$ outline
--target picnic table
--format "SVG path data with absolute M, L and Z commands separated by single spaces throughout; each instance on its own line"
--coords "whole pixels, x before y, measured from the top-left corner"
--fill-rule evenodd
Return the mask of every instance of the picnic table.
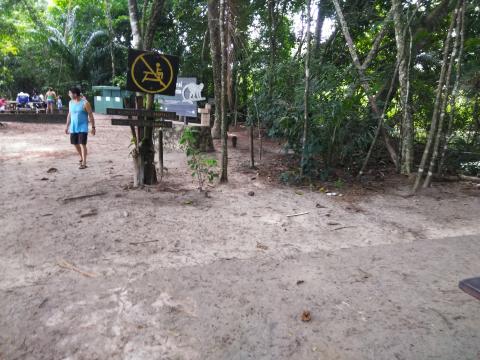
M 460 281 L 459 286 L 463 291 L 479 300 L 480 300 L 480 277 L 475 277 L 477 278 L 471 278 Z
M 6 110 L 11 110 L 16 111 L 17 109 L 17 104 L 19 104 L 15 101 L 6 101 Z
M 43 107 L 36 107 L 33 105 L 43 105 L 45 103 L 41 102 L 28 102 L 25 107 L 19 107 L 19 102 L 15 101 L 6 101 L 6 106 L 5 110 L 7 111 L 20 112 L 20 111 L 25 112 L 35 111 L 36 112 L 45 112 L 45 109 Z

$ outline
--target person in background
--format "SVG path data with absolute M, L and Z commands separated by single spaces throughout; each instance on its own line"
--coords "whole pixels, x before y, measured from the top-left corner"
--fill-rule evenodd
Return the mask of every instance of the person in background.
M 50 87 L 46 93 L 47 107 L 47 113 L 50 111 L 53 115 L 53 108 L 55 101 L 56 97 L 56 93 L 51 89 Z
M 81 98 L 80 88 L 72 87 L 69 92 L 69 95 L 71 99 L 69 103 L 69 111 L 66 124 L 65 133 L 70 135 L 71 144 L 74 145 L 80 156 L 80 164 L 79 169 L 84 169 L 88 166 L 86 164 L 87 156 L 87 151 L 88 123 L 91 122 L 91 134 L 96 135 L 95 122 L 91 106 L 88 101 Z
M 63 109 L 63 105 L 62 100 L 60 95 L 58 95 L 57 100 L 57 107 L 60 112 Z
M 4 98 L 0 97 L 0 112 L 6 111 L 5 110 L 7 101 L 6 103 L 6 100 Z
M 21 92 L 17 94 L 16 102 L 17 102 L 19 108 L 26 108 L 30 100 L 30 97 L 28 93 Z
M 40 102 L 40 98 L 35 89 L 34 89 L 32 93 L 31 100 L 32 103 L 29 105 L 34 109 L 35 109 L 38 114 L 39 109 L 42 108 L 42 103 Z

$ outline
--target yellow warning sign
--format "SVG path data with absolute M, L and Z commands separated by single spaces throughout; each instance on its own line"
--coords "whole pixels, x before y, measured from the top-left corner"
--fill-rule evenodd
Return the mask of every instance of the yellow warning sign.
M 153 52 L 149 52 L 134 50 L 129 50 L 129 72 L 127 76 L 127 89 L 133 91 L 137 91 L 154 94 L 170 95 L 175 96 L 176 82 L 178 70 L 178 58 L 168 55 L 160 54 Z

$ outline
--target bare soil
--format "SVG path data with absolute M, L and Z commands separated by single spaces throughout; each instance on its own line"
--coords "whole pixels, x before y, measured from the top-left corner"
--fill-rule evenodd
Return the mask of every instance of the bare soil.
M 129 128 L 110 126 L 107 117 L 97 116 L 97 136 L 89 138 L 88 169 L 78 170 L 78 157 L 60 125 L 7 124 L 0 132 L 0 359 L 435 359 L 480 359 L 480 302 L 457 288 L 459 280 L 480 275 L 480 188 L 471 183 L 434 183 L 433 187 L 411 198 L 409 180 L 395 176 L 361 185 L 290 187 L 279 184 L 276 175 L 287 162 L 274 142 L 268 142 L 258 171 L 248 169 L 248 143 L 245 134 L 238 129 L 239 146 L 230 150 L 229 184 L 209 187 L 208 197 L 198 192 L 186 166 L 185 155 L 179 152 L 166 153 L 167 174 L 161 184 L 132 190 L 132 161 L 128 156 Z M 329 196 L 328 191 L 343 195 Z

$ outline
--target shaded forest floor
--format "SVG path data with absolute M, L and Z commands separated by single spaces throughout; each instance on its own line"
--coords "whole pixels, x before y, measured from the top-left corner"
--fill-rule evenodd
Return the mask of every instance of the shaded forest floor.
M 167 175 L 161 185 L 132 190 L 132 163 L 128 156 L 129 128 L 111 127 L 105 117 L 97 117 L 97 137 L 89 137 L 89 168 L 79 171 L 77 157 L 61 125 L 8 124 L 0 132 L 0 359 L 429 359 L 475 359 L 480 357 L 480 303 L 458 289 L 458 280 L 480 275 L 480 222 L 480 188 L 468 183 L 438 184 L 414 197 L 408 197 L 410 185 L 406 179 L 397 177 L 337 188 L 332 184 L 310 187 L 288 187 L 280 184 L 276 176 L 287 163 L 278 146 L 268 141 L 258 171 L 248 169 L 248 144 L 244 133 L 238 133 L 239 147 L 230 150 L 230 183 L 209 188 L 210 197 L 199 194 L 186 166 L 184 153 L 166 153 Z M 310 311 L 311 321 L 302 321 L 302 312 Z M 97 196 L 71 199 L 85 194 Z M 329 196 L 327 191 L 343 195 Z

